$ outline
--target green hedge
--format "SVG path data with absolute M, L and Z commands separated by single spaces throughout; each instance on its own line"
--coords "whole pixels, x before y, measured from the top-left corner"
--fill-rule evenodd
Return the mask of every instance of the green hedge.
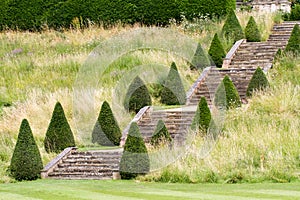
M 91 0 L 87 1 L 83 0 L 31 0 L 27 1 L 19 0 L 2 0 L 0 4 L 0 25 L 2 28 L 6 26 L 12 29 L 31 30 L 41 29 L 41 25 L 46 24 L 51 28 L 59 29 L 62 28 L 69 28 L 72 24 L 73 19 L 77 18 L 81 19 L 79 25 L 83 26 L 90 21 L 97 23 L 101 22 L 105 25 L 110 25 L 120 22 L 126 24 L 130 24 L 139 23 L 147 25 L 165 25 L 169 24 L 170 19 L 175 19 L 178 23 L 184 17 L 190 20 L 200 16 L 219 17 L 225 16 L 230 9 L 235 9 L 235 0 L 184 0 L 180 1 L 176 0 L 142 0 L 138 1 L 134 0 L 116 0 L 112 1 L 106 0 Z

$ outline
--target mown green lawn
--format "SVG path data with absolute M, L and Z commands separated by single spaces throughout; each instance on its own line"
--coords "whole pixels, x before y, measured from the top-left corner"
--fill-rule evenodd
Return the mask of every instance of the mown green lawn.
M 89 181 L 81 180 L 77 181 L 40 180 L 36 181 L 6 184 L 0 184 L 0 200 L 20 199 L 24 200 L 35 199 L 67 200 L 68 199 L 76 200 L 87 199 L 103 199 L 107 200 L 116 199 L 184 199 L 228 199 L 232 200 L 236 199 L 240 200 L 247 199 L 300 199 L 300 182 L 296 182 L 283 184 L 268 183 L 254 184 L 180 184 L 154 183 L 143 183 L 132 181 Z

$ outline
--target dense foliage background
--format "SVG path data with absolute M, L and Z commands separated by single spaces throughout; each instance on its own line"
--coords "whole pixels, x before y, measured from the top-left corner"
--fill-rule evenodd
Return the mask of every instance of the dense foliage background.
M 0 3 L 0 28 L 5 28 L 27 30 L 39 30 L 45 25 L 51 28 L 59 29 L 62 28 L 68 28 L 71 26 L 84 26 L 91 22 L 102 24 L 106 26 L 112 25 L 116 23 L 132 24 L 139 23 L 146 25 L 159 25 L 164 26 L 168 24 L 171 19 L 175 19 L 179 23 L 183 17 L 190 20 L 200 16 L 219 17 L 226 15 L 230 9 L 235 9 L 235 0 L 166 0 L 162 1 L 156 0 L 116 0 L 112 1 L 108 0 L 46 0 L 30 0 L 26 1 L 20 0 L 2 0 Z

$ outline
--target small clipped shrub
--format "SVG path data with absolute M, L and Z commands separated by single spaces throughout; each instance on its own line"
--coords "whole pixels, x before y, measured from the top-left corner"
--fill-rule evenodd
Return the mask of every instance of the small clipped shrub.
M 246 95 L 249 97 L 251 97 L 253 92 L 257 90 L 263 90 L 270 85 L 269 84 L 269 83 L 265 75 L 265 74 L 261 68 L 259 66 L 259 69 L 258 67 L 252 77 L 248 86 Z
M 202 47 L 200 43 L 198 43 L 196 51 L 192 60 L 190 68 L 191 70 L 195 70 L 204 69 L 206 67 L 210 66 L 210 61 L 207 54 L 205 52 Z
M 10 168 L 10 172 L 12 177 L 18 181 L 27 180 L 35 180 L 40 178 L 40 172 L 43 167 L 43 165 L 40 153 L 34 138 L 28 121 L 24 119 L 21 124 L 17 141 L 13 154 L 11 161 Z
M 257 25 L 253 17 L 251 16 L 249 20 L 245 29 L 245 35 L 248 42 L 260 42 L 261 40 L 261 35 Z
M 151 142 L 150 140 L 151 145 L 155 146 L 159 146 L 161 144 L 165 142 L 171 142 L 172 140 L 171 136 L 165 125 L 165 123 L 161 120 L 159 120 L 157 124 L 156 128 L 152 137 L 151 138 Z
M 228 75 L 226 75 L 218 87 L 216 92 L 214 102 L 216 106 L 221 107 L 226 107 L 227 109 L 234 108 L 241 106 L 241 102 L 240 97 L 236 88 L 232 82 Z
M 126 95 L 125 98 L 124 105 L 125 109 L 131 111 L 129 112 L 133 112 L 138 113 L 140 109 L 146 106 L 152 105 L 152 102 L 151 97 L 147 88 L 143 81 L 141 80 L 139 76 L 137 76 L 130 85 Z
M 105 101 L 102 105 L 98 118 L 93 130 L 92 135 L 92 141 L 93 143 L 97 143 L 103 146 L 116 146 L 120 145 L 121 135 L 122 137 L 121 131 L 117 122 L 109 105 L 108 102 Z
M 244 38 L 245 38 L 245 36 L 242 28 L 236 15 L 234 10 L 230 10 L 230 12 L 229 12 L 226 20 L 221 32 L 223 37 L 224 37 L 228 40 L 231 39 L 235 40 L 233 41 L 235 42 Z
M 58 153 L 68 147 L 73 147 L 75 146 L 75 142 L 73 134 L 69 124 L 65 116 L 65 114 L 62 106 L 58 101 L 55 106 L 49 126 L 47 130 L 45 139 L 44 140 L 44 146 L 47 153 L 52 152 Z
M 168 105 L 184 105 L 186 101 L 186 94 L 179 74 L 175 63 L 173 62 L 171 65 L 171 67 L 164 85 L 161 96 L 161 103 Z
M 201 98 L 199 102 L 195 116 L 192 122 L 192 126 L 190 127 L 194 130 L 197 129 L 202 131 L 206 133 L 209 127 L 212 117 L 211 118 L 211 113 L 209 108 L 205 97 L 201 97 Z
M 293 29 L 292 33 L 289 39 L 288 43 L 286 47 L 285 52 L 292 52 L 296 54 L 300 53 L 300 29 L 298 24 L 296 24 Z
M 133 122 L 130 127 L 128 135 L 125 143 L 124 150 L 120 163 L 120 174 L 122 179 L 131 179 L 135 178 L 139 175 L 144 175 L 148 173 L 150 169 L 150 162 L 148 152 L 138 126 L 137 123 Z
M 209 51 L 209 55 L 210 55 L 212 60 L 218 68 L 221 68 L 223 64 L 223 58 L 227 57 L 226 56 L 226 53 L 217 34 L 218 33 L 216 33 L 211 43 Z

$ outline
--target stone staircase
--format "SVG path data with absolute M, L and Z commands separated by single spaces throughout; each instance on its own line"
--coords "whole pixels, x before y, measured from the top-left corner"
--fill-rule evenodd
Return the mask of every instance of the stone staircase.
M 160 110 L 149 112 L 145 115 L 144 115 L 142 119 L 138 121 L 138 125 L 145 142 L 149 142 L 156 128 L 158 120 L 163 120 L 170 134 L 173 139 L 177 144 L 181 144 L 184 140 L 186 137 L 186 135 L 194 117 L 196 109 L 196 107 L 182 107 L 182 108 L 162 110 Z
M 219 69 L 212 67 L 206 68 L 187 94 L 187 104 L 183 107 L 164 110 L 155 110 L 151 107 L 146 107 L 141 110 L 132 121 L 137 122 L 143 137 L 148 143 L 155 130 L 158 120 L 161 119 L 165 122 L 166 126 L 175 142 L 180 144 L 185 140 L 187 132 L 191 124 L 196 111 L 197 105 L 201 97 L 206 97 L 208 104 L 212 105 L 214 94 L 219 84 L 225 75 L 229 75 L 237 89 L 242 100 L 246 100 L 246 90 L 250 80 L 254 72 L 258 66 L 262 67 L 266 72 L 272 65 L 273 59 L 275 54 L 279 48 L 285 48 L 285 47 L 295 24 L 300 22 L 286 22 L 274 25 L 273 32 L 268 41 L 264 42 L 254 43 L 241 42 L 231 51 L 228 65 L 226 64 L 227 68 Z M 79 152 L 76 148 L 67 148 L 44 168 L 41 173 L 43 178 L 64 179 L 107 179 L 118 178 L 119 164 L 123 149 L 94 151 Z M 123 131 L 121 144 L 124 145 L 130 125 Z
M 96 179 L 100 180 L 111 179 L 114 177 L 114 173 L 117 173 L 119 170 L 119 164 L 123 149 L 109 150 L 102 150 L 81 152 L 74 149 L 65 155 L 49 170 L 43 176 L 44 178 L 61 179 L 70 179 L 74 180 L 79 179 Z

